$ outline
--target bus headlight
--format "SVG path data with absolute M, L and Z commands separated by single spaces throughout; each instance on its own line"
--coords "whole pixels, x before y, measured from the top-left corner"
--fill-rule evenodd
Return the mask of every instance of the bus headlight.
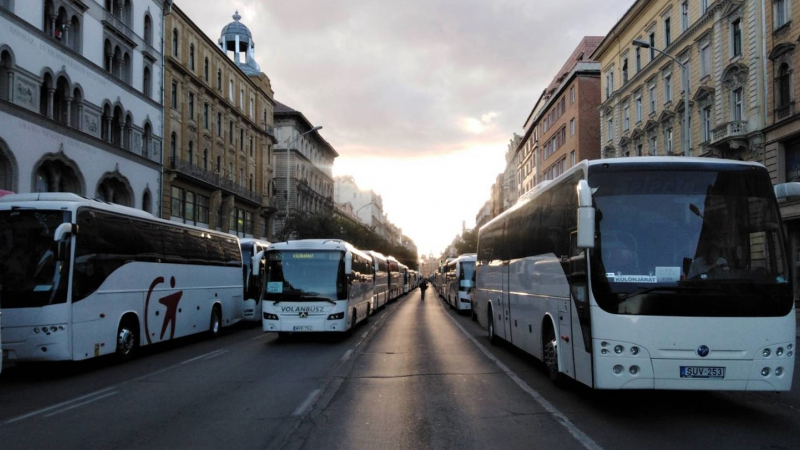
M 624 350 L 624 347 L 621 345 L 616 345 L 614 348 L 614 352 L 617 354 L 621 354 Z
M 263 315 L 264 320 L 278 320 L 278 316 L 274 314 L 264 312 Z
M 782 356 L 784 351 L 782 347 L 778 347 L 776 351 L 776 356 Z
M 781 376 L 783 373 L 783 368 L 781 367 L 779 367 L 775 369 L 775 375 L 777 376 Z
M 769 348 L 765 348 L 762 352 L 762 356 L 764 357 L 768 357 L 770 356 L 771 352 Z
M 328 320 L 340 320 L 344 318 L 344 312 L 340 312 L 338 313 L 331 314 L 328 316 Z

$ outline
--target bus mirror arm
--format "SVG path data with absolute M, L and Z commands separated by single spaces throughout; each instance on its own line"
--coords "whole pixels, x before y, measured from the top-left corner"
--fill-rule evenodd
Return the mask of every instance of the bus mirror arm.
M 54 241 L 56 242 L 57 248 L 56 261 L 64 261 L 68 258 L 69 252 L 69 237 L 77 232 L 77 225 L 69 223 L 61 223 L 54 232 Z
M 265 251 L 263 250 L 256 253 L 252 256 L 251 264 L 252 272 L 253 276 L 255 277 L 259 276 L 261 267 L 261 261 L 264 257 Z

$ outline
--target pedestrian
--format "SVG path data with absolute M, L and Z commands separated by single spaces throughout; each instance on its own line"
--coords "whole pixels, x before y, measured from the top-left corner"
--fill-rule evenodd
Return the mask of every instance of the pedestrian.
M 424 277 L 421 283 L 420 282 L 421 297 L 422 301 L 424 301 L 425 295 L 425 290 L 427 289 L 428 285 L 427 279 L 425 278 Z

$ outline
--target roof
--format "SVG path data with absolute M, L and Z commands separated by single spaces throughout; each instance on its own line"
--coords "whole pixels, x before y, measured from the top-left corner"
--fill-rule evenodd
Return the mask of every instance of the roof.
M 289 116 L 295 116 L 302 120 L 309 129 L 315 126 L 305 117 L 303 113 L 288 106 L 276 100 L 273 112 L 273 116 L 277 119 L 280 116 L 288 117 Z M 320 141 L 322 141 L 337 158 L 339 155 L 330 143 L 322 137 L 317 130 L 316 134 Z
M 227 25 L 222 29 L 221 36 L 232 35 L 242 35 L 246 36 L 252 40 L 252 35 L 248 27 L 243 24 L 238 19 L 242 19 L 237 10 L 233 16 L 234 22 L 232 22 Z

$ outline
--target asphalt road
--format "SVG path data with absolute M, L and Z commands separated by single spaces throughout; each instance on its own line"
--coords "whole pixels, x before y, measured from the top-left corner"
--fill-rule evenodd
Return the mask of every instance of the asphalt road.
M 417 290 L 396 301 L 361 325 L 353 336 L 295 336 L 283 342 L 255 327 L 237 325 L 216 339 L 192 338 L 143 349 L 141 357 L 122 365 L 103 359 L 77 364 L 6 367 L 0 377 L 0 445 L 1 449 L 138 449 L 142 448 L 197 449 L 523 449 L 800 449 L 800 380 L 790 393 L 620 392 L 594 392 L 573 384 L 564 390 L 553 388 L 538 361 L 507 346 L 491 346 L 477 323 L 448 309 L 429 288 L 423 303 Z

